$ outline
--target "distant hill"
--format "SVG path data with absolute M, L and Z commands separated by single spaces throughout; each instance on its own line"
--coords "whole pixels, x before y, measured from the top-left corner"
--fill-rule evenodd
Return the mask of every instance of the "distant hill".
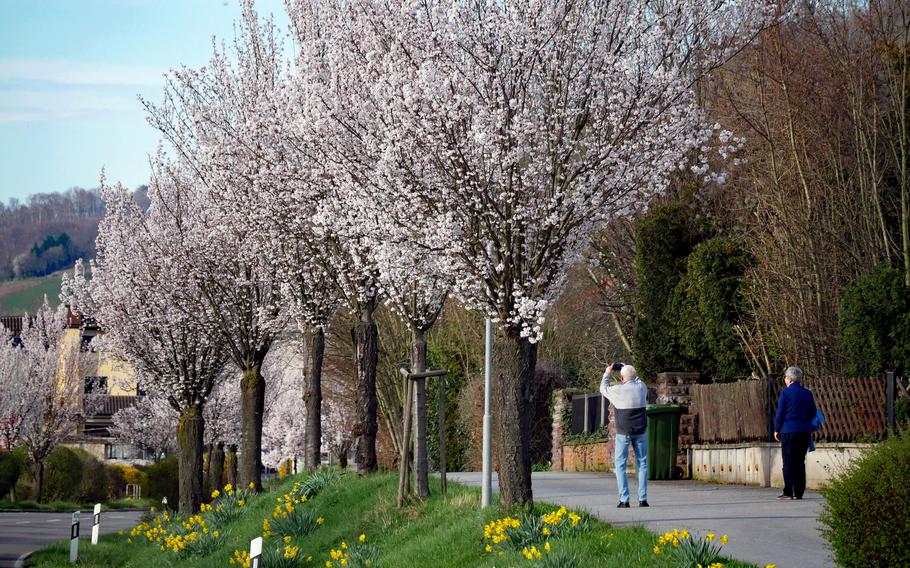
M 69 268 L 77 258 L 93 258 L 98 225 L 105 212 L 104 203 L 96 189 L 73 188 L 62 193 L 42 193 L 29 196 L 25 203 L 13 198 L 6 204 L 0 202 L 0 282 L 48 275 L 59 270 Z M 146 208 L 148 203 L 146 186 L 141 186 L 133 193 L 141 208 Z
M 24 313 L 34 313 L 40 306 L 46 294 L 50 305 L 55 306 L 60 303 L 59 296 L 63 270 L 47 276 L 25 279 L 0 283 L 0 315 L 20 315 Z

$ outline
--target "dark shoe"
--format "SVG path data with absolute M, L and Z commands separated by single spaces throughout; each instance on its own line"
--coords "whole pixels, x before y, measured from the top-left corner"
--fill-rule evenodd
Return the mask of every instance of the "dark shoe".
M 622 501 L 618 504 L 617 508 L 630 508 L 630 503 L 627 501 Z
M 793 498 L 796 500 L 802 500 L 803 498 L 802 496 L 798 496 Z
M 640 507 L 649 507 L 649 504 L 647 500 L 641 500 L 639 504 Z
M 794 498 L 793 496 L 787 495 L 783 493 L 777 496 L 778 501 L 779 500 L 793 500 Z

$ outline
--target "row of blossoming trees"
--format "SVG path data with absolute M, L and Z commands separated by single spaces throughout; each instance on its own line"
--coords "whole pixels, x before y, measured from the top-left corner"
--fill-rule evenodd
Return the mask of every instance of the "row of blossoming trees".
M 355 460 L 361 471 L 375 471 L 377 426 L 376 375 L 378 333 L 373 314 L 380 302 L 390 305 L 412 329 L 414 368 L 426 363 L 426 335 L 449 296 L 493 319 L 496 325 L 494 396 L 501 502 L 504 507 L 531 502 L 528 399 L 545 310 L 561 292 L 568 268 L 579 259 L 593 233 L 612 218 L 638 209 L 679 171 L 713 180 L 714 165 L 735 150 L 738 143 L 716 125 L 706 125 L 693 86 L 778 17 L 777 6 L 751 0 L 528 0 L 501 2 L 330 0 L 289 0 L 290 31 L 284 33 L 246 1 L 233 43 L 217 44 L 208 65 L 171 71 L 161 103 L 145 102 L 150 120 L 166 141 L 154 158 L 149 210 L 142 211 L 122 186 L 101 182 L 107 206 L 89 276 L 80 264 L 65 284 L 64 296 L 75 309 L 98 320 L 108 340 L 178 415 L 181 510 L 192 511 L 200 505 L 205 406 L 228 368 L 238 368 L 241 427 L 240 483 L 258 485 L 266 387 L 262 365 L 281 330 L 293 326 L 306 339 L 308 363 L 301 395 L 306 408 L 304 466 L 316 466 L 320 453 L 321 372 L 325 329 L 338 308 L 355 314 L 356 401 Z

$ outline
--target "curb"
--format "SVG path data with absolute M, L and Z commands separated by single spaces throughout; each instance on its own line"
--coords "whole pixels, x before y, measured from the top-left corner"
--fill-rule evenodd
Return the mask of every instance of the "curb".
M 23 554 L 18 558 L 14 564 L 14 568 L 24 568 L 25 562 L 31 555 L 35 551 L 31 551 Z

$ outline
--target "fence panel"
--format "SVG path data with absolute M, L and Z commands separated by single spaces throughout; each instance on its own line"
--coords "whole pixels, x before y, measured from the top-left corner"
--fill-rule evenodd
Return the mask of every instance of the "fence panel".
M 815 377 L 803 379 L 803 385 L 812 391 L 817 405 L 827 418 L 815 438 L 820 441 L 841 442 L 882 439 L 886 432 L 885 383 L 882 377 L 862 378 Z M 767 437 L 768 417 L 766 411 L 767 384 L 762 380 L 748 380 L 738 382 L 694 385 L 692 389 L 697 428 L 696 439 L 700 442 L 715 442 L 764 441 Z M 782 378 L 774 382 L 771 409 L 773 420 L 783 382 Z
M 803 385 L 812 391 L 818 406 L 827 417 L 815 439 L 834 442 L 844 442 L 860 440 L 875 440 L 883 438 L 886 433 L 886 407 L 885 384 L 883 377 L 858 378 L 847 379 L 842 377 L 815 377 L 803 379 Z M 776 413 L 777 402 L 776 396 L 772 406 Z
M 752 380 L 732 383 L 706 384 L 692 385 L 691 390 L 696 414 L 697 434 L 696 439 L 701 442 L 728 442 L 765 440 L 766 436 L 767 421 L 765 407 L 766 395 L 764 382 Z

